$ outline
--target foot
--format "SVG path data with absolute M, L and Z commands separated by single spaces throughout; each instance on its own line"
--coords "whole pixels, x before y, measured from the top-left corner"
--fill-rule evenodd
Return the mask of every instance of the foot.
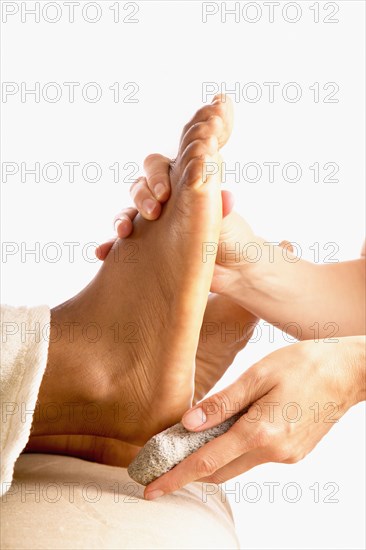
M 222 210 L 220 188 L 216 176 L 203 179 L 204 162 L 216 159 L 223 135 L 229 135 L 231 124 L 231 105 L 218 98 L 210 105 L 203 107 L 184 128 L 177 157 L 171 170 L 172 195 L 159 220 L 152 224 L 140 218 L 136 221 L 133 238 L 118 241 L 96 277 L 84 291 L 52 312 L 53 331 L 50 338 L 58 341 L 50 346 L 49 363 L 40 391 L 41 411 L 33 426 L 33 435 L 86 434 L 115 438 L 136 445 L 142 444 L 152 435 L 178 420 L 193 401 L 195 357 L 202 322 L 214 268 L 215 256 L 202 261 L 202 242 L 218 242 Z M 61 414 L 58 422 L 48 422 L 41 404 L 59 403 Z M 70 401 L 76 404 L 70 417 Z M 94 422 L 87 415 L 94 411 Z M 73 330 L 73 342 L 70 336 L 70 326 Z M 86 408 L 92 401 L 95 407 Z
M 228 296 L 242 305 L 240 301 L 241 292 L 240 285 L 235 284 L 244 274 L 250 282 L 252 268 L 261 256 L 264 241 L 257 236 L 247 222 L 233 211 L 234 199 L 231 193 L 227 191 L 222 191 L 223 220 L 220 234 L 219 243 L 205 243 L 204 252 L 206 257 L 216 255 L 216 263 L 211 288 L 212 292 Z M 170 159 L 158 154 L 148 155 L 144 162 L 146 177 L 139 177 L 132 186 L 130 192 L 136 208 L 125 208 L 115 218 L 115 227 L 120 238 L 125 238 L 133 232 L 133 220 L 138 212 L 146 219 L 155 220 L 160 217 L 163 204 L 169 200 L 171 187 L 170 176 Z M 99 259 L 105 260 L 113 245 L 114 238 L 98 246 L 96 254 Z M 222 162 L 219 156 L 217 166 L 211 165 L 210 169 L 215 169 L 221 174 Z M 224 134 L 223 141 L 228 138 Z
M 238 352 L 244 348 L 253 333 L 257 320 L 254 316 L 230 300 L 222 296 L 211 294 L 208 300 L 201 329 L 196 358 L 194 404 L 203 399 L 206 395 L 222 377 L 233 361 Z M 27 452 L 38 452 L 67 455 L 114 466 L 128 466 L 141 448 L 116 439 L 88 435 L 52 435 L 46 436 L 31 437 L 25 450 Z

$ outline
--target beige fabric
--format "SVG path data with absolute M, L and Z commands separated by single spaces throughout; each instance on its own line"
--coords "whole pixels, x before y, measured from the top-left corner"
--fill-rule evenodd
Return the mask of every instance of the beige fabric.
M 180 491 L 152 502 L 143 500 L 143 488 L 129 478 L 126 469 L 102 465 L 64 456 L 40 454 L 20 454 L 28 441 L 32 420 L 32 414 L 47 361 L 49 312 L 48 307 L 28 308 L 1 307 L 2 335 L 1 382 L 2 417 L 1 422 L 1 489 L 3 495 L 1 505 L 1 548 L 14 550 L 63 549 L 188 549 L 192 548 L 213 549 L 239 548 L 231 512 L 224 493 L 216 485 L 192 483 Z M 15 464 L 14 478 L 10 487 Z
M 21 307 L 1 306 L 1 419 L 1 494 L 5 493 L 12 479 L 14 465 L 16 460 L 27 443 L 30 433 L 34 408 L 36 404 L 39 389 L 47 361 L 50 314 L 49 308 L 45 306 L 31 308 Z
M 13 485 L 4 497 L 1 506 L 1 548 L 6 549 L 137 549 L 189 549 L 193 548 L 216 549 L 239 548 L 235 533 L 230 509 L 223 492 L 216 486 L 198 483 L 192 483 L 180 491 L 152 502 L 143 500 L 143 488 L 129 478 L 126 469 L 87 462 L 79 459 L 54 455 L 34 454 L 23 454 L 16 464 Z

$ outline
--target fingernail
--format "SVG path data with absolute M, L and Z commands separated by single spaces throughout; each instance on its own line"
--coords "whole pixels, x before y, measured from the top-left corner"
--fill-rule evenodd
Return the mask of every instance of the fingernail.
M 142 208 L 147 214 L 151 214 L 154 210 L 156 205 L 156 203 L 154 200 L 150 199 L 145 199 L 142 203 Z
M 119 226 L 122 222 L 122 219 L 121 218 L 117 218 L 114 222 L 114 229 L 117 233 L 117 230 Z
M 182 421 L 183 425 L 188 429 L 195 429 L 199 427 L 205 423 L 207 419 L 207 418 L 202 408 L 197 408 L 188 412 L 183 416 Z
M 165 191 L 165 187 L 162 183 L 158 183 L 154 188 L 154 193 L 157 199 L 159 199 L 164 195 Z
M 164 495 L 164 492 L 160 490 L 154 490 L 145 494 L 145 500 L 153 500 L 160 497 Z

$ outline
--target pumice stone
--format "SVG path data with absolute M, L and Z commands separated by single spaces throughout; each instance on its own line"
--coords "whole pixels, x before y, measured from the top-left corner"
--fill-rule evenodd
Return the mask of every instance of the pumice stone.
M 200 432 L 191 432 L 185 429 L 182 423 L 178 423 L 154 436 L 148 441 L 128 467 L 128 474 L 135 481 L 145 486 L 173 468 L 191 454 L 210 441 L 227 432 L 234 423 L 240 418 L 243 413 L 241 412 L 233 416 L 217 426 L 208 429 Z

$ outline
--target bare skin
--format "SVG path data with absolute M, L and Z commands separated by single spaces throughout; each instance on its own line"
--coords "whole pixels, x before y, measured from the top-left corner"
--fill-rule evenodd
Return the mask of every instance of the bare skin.
M 314 337 L 325 338 L 332 336 L 347 336 L 366 333 L 366 317 L 364 305 L 366 297 L 365 272 L 365 257 L 351 261 L 322 264 L 316 264 L 297 258 L 290 249 L 283 250 L 255 234 L 253 230 L 242 217 L 233 212 L 224 218 L 220 237 L 216 247 L 208 246 L 206 250 L 207 259 L 211 253 L 217 257 L 211 289 L 212 291 L 231 299 L 254 315 L 267 321 L 300 340 L 306 340 Z M 141 178 L 137 187 L 133 186 L 131 194 L 137 208 L 143 216 L 150 220 L 158 219 L 161 211 L 161 203 L 169 200 L 170 183 L 168 170 L 169 159 L 160 155 L 155 155 L 149 159 L 147 177 Z M 118 232 L 128 234 L 132 229 L 131 208 L 119 214 Z M 97 254 L 105 254 L 111 243 L 103 243 Z M 158 181 L 165 191 L 157 195 L 153 193 Z M 147 212 L 145 208 L 146 201 L 152 204 L 151 210 Z M 236 250 L 236 254 L 226 252 Z
M 292 390 L 297 390 L 299 377 L 303 374 L 305 382 L 301 387 L 308 390 L 296 395 L 304 407 L 308 406 L 307 396 L 312 395 L 317 389 L 319 400 L 338 398 L 341 415 L 353 404 L 364 397 L 365 389 L 362 383 L 362 355 L 359 350 L 362 349 L 362 341 L 343 338 L 341 349 L 335 347 L 334 360 L 329 360 L 328 345 L 323 357 L 316 345 L 311 349 L 311 342 L 305 342 L 301 348 L 295 346 L 270 355 L 242 376 L 246 386 L 254 391 L 249 395 L 242 391 L 242 380 L 209 400 L 210 405 L 216 402 L 220 405 L 229 403 L 228 410 L 235 408 L 230 405 L 232 396 L 237 397 L 233 402 L 242 408 L 252 403 L 252 410 L 265 399 L 271 402 L 287 403 Z M 203 474 L 206 481 L 221 482 L 266 461 L 295 462 L 312 449 L 330 426 L 324 425 L 317 426 L 318 430 L 310 430 L 311 420 L 308 415 L 289 433 L 281 418 L 276 418 L 276 423 L 269 432 L 263 421 L 254 431 L 245 426 L 244 432 L 235 426 L 224 441 L 217 440 L 217 448 L 211 444 L 193 455 L 170 473 L 153 483 L 145 492 L 146 498 L 155 498 L 172 491 L 194 479 L 202 479 Z M 221 291 L 227 286 L 227 265 L 217 257 L 218 262 L 214 274 L 214 288 Z M 223 417 L 210 416 L 208 423 L 201 421 L 196 428 L 189 421 L 189 412 L 182 417 L 187 429 L 204 429 L 221 421 Z M 227 240 L 231 242 L 229 237 L 241 235 L 247 236 L 246 242 L 253 238 L 253 234 L 248 226 L 241 228 L 246 231 L 237 233 L 238 224 L 226 224 Z M 132 222 L 135 212 L 129 211 L 129 222 L 124 216 L 117 232 L 132 228 Z M 103 461 L 108 460 L 104 444 L 104 453 L 99 452 L 103 447 L 95 437 L 93 455 L 102 454 Z M 135 197 L 136 202 L 141 193 L 146 193 L 145 182 L 140 179 Z M 239 273 L 241 267 L 232 262 L 232 273 Z M 101 246 L 101 256 L 110 249 L 110 244 Z M 220 263 L 225 270 L 221 272 L 222 278 L 216 276 L 220 271 Z M 309 378 L 309 362 L 312 366 L 312 379 Z M 353 367 L 345 369 L 344 365 L 350 361 Z M 324 382 L 324 388 L 319 387 L 320 377 Z M 148 215 L 154 220 L 154 208 Z M 200 412 L 196 417 L 204 418 Z M 113 441 L 109 449 L 113 452 Z M 243 439 L 241 445 L 239 441 L 240 435 Z M 221 234 L 220 241 L 224 242 Z
M 193 404 L 203 398 L 225 372 L 232 362 L 235 356 L 247 343 L 251 336 L 257 321 L 254 316 L 228 299 L 215 295 L 210 295 L 207 304 L 202 325 L 196 356 L 196 365 Z M 52 435 L 32 435 L 26 448 L 27 452 L 46 452 L 67 454 L 90 460 L 116 465 L 127 465 L 139 449 L 139 445 L 134 445 L 109 437 L 84 434 L 56 434 L 52 426 Z M 219 146 L 224 145 L 229 135 L 231 127 L 230 114 L 230 105 L 225 106 L 229 111 L 229 119 L 223 127 L 222 133 L 218 137 Z M 222 212 L 225 217 L 232 208 L 232 199 L 229 193 L 222 192 Z M 129 216 L 128 220 L 136 218 L 137 210 L 127 209 Z M 155 154 L 146 159 L 146 165 L 151 167 L 151 162 L 154 162 Z M 105 259 L 116 239 L 106 247 Z M 230 331 L 235 329 L 235 335 L 226 334 L 226 330 Z M 120 235 L 120 238 L 126 238 L 130 232 Z M 133 187 L 138 188 L 139 179 Z M 165 193 L 165 199 L 170 195 L 170 188 L 169 193 Z
M 257 319 L 230 300 L 217 295 L 210 295 L 207 305 L 202 325 L 196 357 L 195 384 L 194 404 L 201 400 L 222 376 L 229 367 L 239 351 L 245 347 L 256 325 Z M 127 466 L 139 450 L 141 446 L 132 445 L 114 438 L 109 438 L 92 435 L 74 435 L 67 435 L 32 436 L 26 448 L 26 452 L 43 452 L 69 455 L 84 459 L 115 466 Z M 230 334 L 230 330 L 235 330 L 235 334 Z
M 230 411 L 249 408 L 243 419 L 235 424 L 227 434 L 208 444 L 145 489 L 145 498 L 154 499 L 171 492 L 194 480 L 221 483 L 265 462 L 293 463 L 301 459 L 312 450 L 338 419 L 352 406 L 366 397 L 365 370 L 365 338 L 361 336 L 344 336 L 330 344 L 329 340 L 322 343 L 307 341 L 278 351 L 268 356 L 245 372 L 237 382 L 191 409 L 183 416 L 182 421 L 188 430 L 199 431 L 216 425 L 231 415 Z M 338 336 L 365 332 L 364 287 L 365 275 L 364 249 L 362 259 L 335 265 L 315 266 L 307 262 L 297 262 L 289 242 L 282 242 L 287 252 L 285 257 L 278 247 L 273 247 L 273 261 L 256 262 L 254 266 L 245 257 L 233 262 L 222 256 L 218 247 L 212 289 L 230 297 L 285 330 L 288 322 L 295 319 L 302 332 L 294 335 L 301 339 L 309 337 L 310 321 L 318 320 L 319 338 L 327 337 L 326 328 L 330 319 L 339 319 Z M 249 225 L 232 215 L 225 220 L 220 237 L 220 243 L 254 243 L 263 253 L 265 241 L 255 237 Z M 152 195 L 150 177 L 148 173 L 140 192 L 133 194 L 135 203 L 145 216 L 144 207 L 147 197 L 157 202 L 158 197 Z M 133 231 L 132 222 L 137 211 L 130 209 L 120 212 L 117 231 L 127 233 Z M 169 189 L 169 180 L 164 172 L 165 157 L 155 156 L 153 178 L 163 181 Z M 291 413 L 301 411 L 295 422 L 284 420 L 283 411 L 289 404 Z M 108 253 L 110 243 L 104 243 L 97 252 L 100 257 Z M 159 208 L 153 208 L 149 215 L 152 220 L 159 216 Z M 275 412 L 269 407 L 269 403 L 278 405 Z M 289 317 L 295 311 L 296 317 Z
M 216 160 L 219 148 L 228 139 L 231 127 L 231 104 L 218 98 L 212 104 L 201 109 L 184 129 L 177 158 L 171 172 L 172 191 L 170 200 L 160 220 L 147 228 L 147 222 L 141 218 L 136 220 L 133 241 L 134 251 L 138 250 L 138 263 L 122 262 L 126 257 L 126 241 L 118 241 L 100 271 L 90 285 L 76 297 L 52 311 L 52 331 L 48 365 L 39 394 L 40 413 L 33 424 L 33 435 L 81 434 L 114 438 L 138 446 L 153 434 L 176 421 L 191 404 L 194 392 L 195 357 L 214 266 L 214 258 L 202 263 L 202 242 L 213 242 L 218 239 L 222 216 L 221 194 L 217 179 L 211 176 L 202 182 L 203 161 Z M 115 338 L 115 325 L 124 328 L 129 324 L 138 332 L 137 341 L 127 344 L 122 337 Z M 83 329 L 91 323 L 97 323 L 103 337 L 94 344 L 83 340 Z M 84 404 L 95 402 L 101 414 L 101 421 L 89 422 L 82 410 Z M 42 412 L 49 402 L 58 404 L 61 411 L 60 420 L 50 423 Z M 116 403 L 120 411 L 132 402 L 134 422 L 116 421 Z M 70 421 L 69 409 L 63 405 L 72 401 L 78 404 Z M 69 332 L 63 329 L 74 322 L 74 342 L 70 341 Z
M 216 425 L 232 415 L 232 411 L 248 408 L 247 412 L 237 421 L 227 433 L 210 442 L 147 487 L 144 498 L 153 499 L 176 490 L 194 480 L 216 483 L 221 483 L 266 462 L 295 463 L 305 457 L 348 409 L 366 398 L 365 357 L 365 336 L 342 337 L 335 343 L 304 341 L 275 351 L 251 367 L 232 384 L 220 392 L 205 400 L 184 415 L 182 421 L 186 428 L 196 432 Z

